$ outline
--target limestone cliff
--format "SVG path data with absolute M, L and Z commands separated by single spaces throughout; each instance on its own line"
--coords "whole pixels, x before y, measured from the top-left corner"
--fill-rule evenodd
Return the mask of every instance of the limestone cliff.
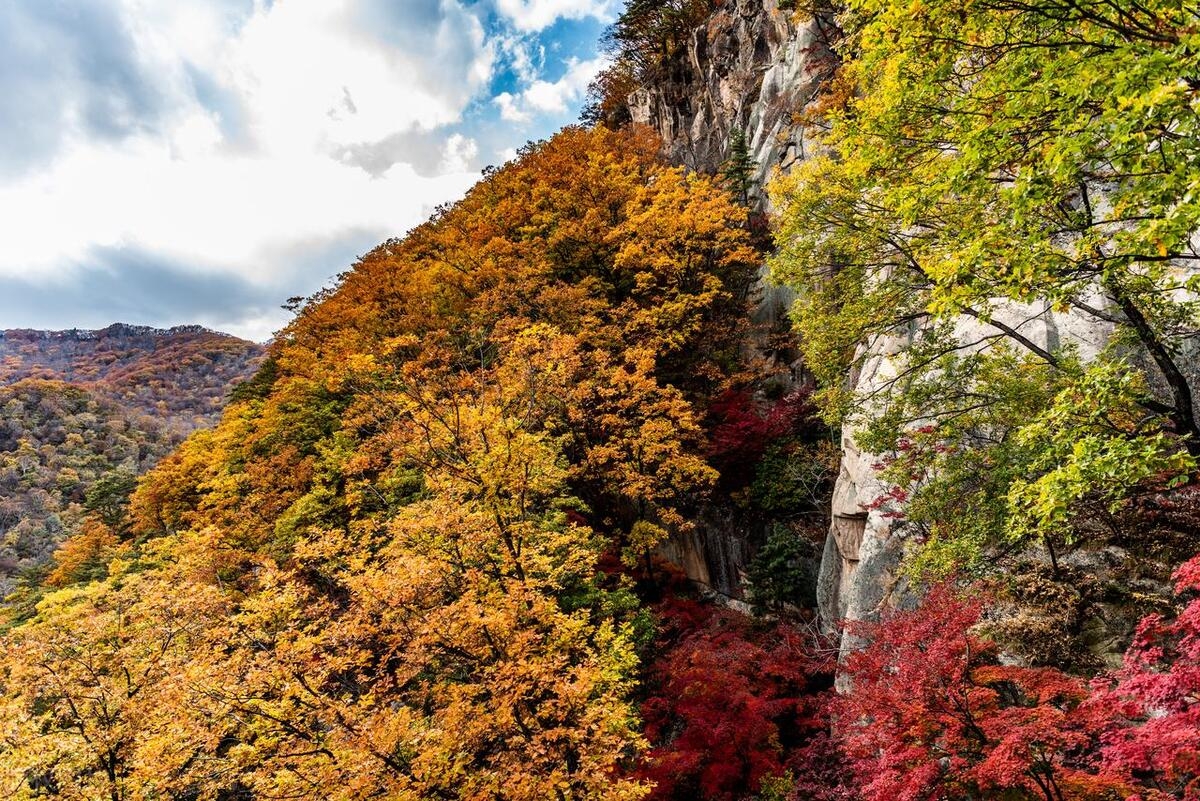
M 692 33 L 686 49 L 666 73 L 666 78 L 637 90 L 628 100 L 633 121 L 656 129 L 664 140 L 666 153 L 674 162 L 701 172 L 715 172 L 726 158 L 731 130 L 743 128 L 758 168 L 757 183 L 760 188 L 775 168 L 786 170 L 805 154 L 804 132 L 794 119 L 815 94 L 833 62 L 819 20 L 798 21 L 794 12 L 779 9 L 777 0 L 728 0 Z
M 834 59 L 826 45 L 822 21 L 779 9 L 777 0 L 726 0 L 690 37 L 684 52 L 679 53 L 662 78 L 638 89 L 628 99 L 633 122 L 650 125 L 662 136 L 666 153 L 674 162 L 702 172 L 716 172 L 726 158 L 731 129 L 743 128 L 756 163 L 759 187 L 777 170 L 787 170 L 806 156 L 806 135 L 798 117 L 830 74 Z M 852 428 L 843 433 L 841 464 L 829 512 L 831 522 L 822 555 L 816 597 L 821 618 L 828 626 L 841 619 L 867 619 L 885 606 L 904 603 L 904 590 L 896 569 L 903 554 L 905 531 L 883 512 L 866 508 L 886 490 L 875 476 L 876 457 L 858 449 Z M 745 561 L 752 552 L 744 543 L 723 541 L 746 533 L 702 522 L 698 532 L 676 542 L 663 552 L 697 579 L 726 594 L 737 596 Z M 998 313 L 998 318 L 1041 346 L 1051 349 L 1073 342 L 1085 357 L 1097 352 L 1110 335 L 1107 324 L 1038 308 L 1008 307 Z M 883 387 L 892 375 L 894 355 L 906 349 L 914 332 L 878 336 L 867 349 L 858 372 L 846 379 L 860 393 Z M 784 291 L 762 281 L 758 321 L 768 320 L 790 300 Z M 959 332 L 964 343 L 981 340 L 983 322 L 964 318 Z M 760 188 L 754 197 L 761 206 L 767 205 Z

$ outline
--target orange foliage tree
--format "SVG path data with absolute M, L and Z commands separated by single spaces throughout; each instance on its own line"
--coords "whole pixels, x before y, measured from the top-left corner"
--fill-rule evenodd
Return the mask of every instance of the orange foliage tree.
M 310 300 L 275 342 L 266 370 L 239 391 L 218 428 L 195 436 L 142 482 L 130 505 L 131 534 L 121 550 L 97 535 L 60 558 L 64 588 L 44 599 L 33 620 L 9 634 L 0 685 L 8 712 L 0 764 L 17 766 L 2 776 L 15 796 L 139 798 L 517 799 L 636 799 L 649 789 L 623 769 L 643 747 L 630 694 L 636 671 L 636 601 L 627 587 L 596 575 L 601 552 L 617 546 L 636 558 L 686 521 L 685 511 L 714 485 L 716 473 L 705 461 L 699 407 L 728 385 L 739 345 L 746 292 L 759 260 L 739 223 L 743 216 L 723 189 L 660 163 L 656 142 L 647 132 L 568 129 L 487 175 L 466 197 L 402 239 L 384 242 L 342 277 L 338 287 Z M 73 745 L 42 753 L 31 745 L 46 725 L 46 702 L 27 691 L 38 671 L 57 671 L 70 690 L 89 685 L 57 643 L 75 615 L 90 621 L 72 633 L 103 657 L 103 676 L 142 676 L 137 691 L 106 707 L 107 748 Z M 105 547 L 121 554 L 102 582 L 82 587 L 68 582 Z M 66 599 L 73 592 L 146 623 L 132 627 Z M 178 603 L 187 625 L 164 641 L 162 598 Z M 59 728 L 77 733 L 86 714 L 56 713 Z M 60 770 L 68 750 L 82 761 Z

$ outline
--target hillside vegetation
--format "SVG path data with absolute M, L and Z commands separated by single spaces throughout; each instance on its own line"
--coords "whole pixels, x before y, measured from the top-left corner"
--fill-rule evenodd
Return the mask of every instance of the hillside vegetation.
M 181 327 L 167 331 L 118 324 L 99 331 L 52 332 L 19 330 L 0 331 L 0 561 L 0 592 L 6 595 L 20 584 L 29 589 L 42 579 L 53 551 L 102 507 L 109 525 L 121 530 L 124 520 L 115 510 L 123 509 L 137 476 L 149 469 L 199 427 L 213 424 L 233 387 L 251 374 L 262 360 L 262 346 L 197 327 Z
M 333 293 L 312 300 L 273 345 L 274 371 L 249 384 L 215 430 L 197 434 L 144 481 L 132 500 L 132 528 L 103 580 L 50 592 L 33 620 L 13 632 L 5 669 L 8 786 L 53 787 L 62 795 L 363 798 L 639 798 L 645 785 L 616 771 L 642 748 L 632 690 L 645 623 L 627 581 L 597 568 L 606 551 L 636 565 L 715 483 L 718 473 L 705 462 L 698 401 L 728 387 L 736 361 L 746 290 L 759 260 L 736 221 L 745 216 L 722 189 L 659 163 L 652 137 L 568 129 L 480 182 L 465 199 L 401 241 L 386 242 L 362 260 Z
M 61 381 L 81 386 L 132 410 L 157 417 L 170 431 L 184 434 L 216 422 L 231 387 L 254 371 L 265 353 L 260 345 L 196 326 L 181 326 L 166 330 L 117 323 L 102 330 L 38 331 L 13 329 L 0 332 L 0 384 L 9 384 L 31 378 Z
M 763 258 L 739 187 L 663 164 L 655 136 L 640 127 L 573 127 L 527 148 L 404 238 L 384 242 L 302 307 L 213 429 L 198 431 L 142 479 L 126 506 L 94 492 L 89 516 L 43 578 L 10 603 L 0 656 L 0 789 L 13 798 L 263 801 L 267 799 L 527 801 L 934 801 L 1198 801 L 1200 794 L 1200 535 L 1196 527 L 1198 438 L 1193 403 L 1200 184 L 1196 10 L 1172 0 L 1143 4 L 852 0 L 838 10 L 841 68 L 811 112 L 824 136 L 813 157 L 776 183 L 775 276 L 796 286 L 799 341 L 818 387 L 778 387 L 747 357 L 752 290 Z M 803 609 L 812 584 L 796 534 L 829 506 L 831 425 L 844 425 L 879 456 L 886 490 L 861 510 L 886 516 L 905 548 L 903 603 L 839 627 Z M 714 508 L 773 526 L 749 572 L 753 617 L 705 600 L 655 555 L 661 544 L 694 534 Z M 632 2 L 612 38 L 644 78 L 676 57 L 697 4 Z M 1101 344 L 1028 335 L 1028 309 L 1108 325 Z M 1108 608 L 1133 615 L 1109 665 L 1079 644 Z M 888 343 L 896 372 L 866 394 L 846 382 Z M 1097 552 L 1130 567 L 1127 579 L 1091 572 Z
M 16 575 L 45 564 L 56 547 L 76 528 L 89 509 L 114 500 L 100 498 L 95 489 L 101 480 L 128 495 L 136 478 L 179 444 L 179 439 L 169 435 L 161 421 L 142 415 L 133 416 L 110 401 L 99 399 L 80 387 L 66 383 L 28 379 L 0 389 L 0 533 L 0 588 L 8 592 Z

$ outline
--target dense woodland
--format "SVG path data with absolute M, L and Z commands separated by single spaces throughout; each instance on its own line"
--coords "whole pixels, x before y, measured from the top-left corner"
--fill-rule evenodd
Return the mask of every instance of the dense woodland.
M 60 381 L 78 385 L 133 411 L 156 417 L 171 431 L 184 434 L 216 423 L 231 386 L 245 379 L 260 364 L 264 351 L 260 345 L 196 326 L 181 326 L 167 330 L 116 323 L 106 329 L 59 331 L 8 330 L 0 332 L 0 386 L 31 378 Z
M 127 506 L 85 493 L 86 521 L 37 583 L 9 601 L 0 668 L 0 793 L 19 799 L 374 799 L 749 801 L 973 799 L 1071 801 L 1200 799 L 1200 578 L 1195 387 L 1200 210 L 1200 18 L 1183 3 L 850 0 L 844 7 L 790 9 L 836 22 L 839 69 L 805 116 L 823 147 L 774 186 L 774 248 L 751 225 L 738 164 L 711 178 L 664 164 L 652 132 L 620 122 L 627 84 L 661 75 L 702 13 L 683 3 L 632 2 L 609 38 L 625 78 L 599 81 L 589 122 L 527 147 L 405 238 L 384 242 L 298 311 L 255 376 L 237 388 L 217 427 L 196 432 L 138 483 Z M 806 549 L 823 526 L 842 426 L 878 456 L 885 491 L 870 503 L 906 541 L 907 603 L 838 629 L 812 619 Z M 655 553 L 715 506 L 770 526 L 748 577 L 751 615 L 705 599 Z M 765 257 L 775 278 L 797 289 L 796 337 L 816 386 L 781 384 L 748 350 L 754 282 Z M 1102 321 L 1111 335 L 1099 348 L 1032 338 L 1020 309 Z M 902 340 L 892 374 L 866 395 L 846 389 L 879 342 Z M 1085 637 L 1115 607 L 1133 616 L 1104 654 Z M 1092 571 L 1096 553 L 1116 559 L 1117 572 Z M 61 386 L 24 382 L 19 392 L 64 392 Z
M 180 441 L 170 436 L 161 422 L 148 416 L 133 417 L 110 401 L 98 399 L 86 390 L 67 383 L 29 379 L 0 389 L 3 419 L 0 423 L 0 556 L 0 580 L 7 592 L 25 571 L 34 571 L 46 564 L 54 550 L 78 526 L 89 507 L 100 503 L 92 489 L 100 480 L 123 488 L 125 496 L 133 489 L 134 478 L 172 450 Z
M 0 557 L 0 592 L 33 591 L 48 572 L 51 553 L 69 536 L 98 514 L 117 530 L 123 530 L 122 509 L 137 477 L 173 450 L 196 428 L 213 424 L 233 387 L 251 374 L 262 360 L 262 346 L 196 327 L 182 327 L 168 331 L 118 324 L 102 330 L 54 332 L 11 330 L 0 333 Z M 36 594 L 22 599 L 26 606 Z

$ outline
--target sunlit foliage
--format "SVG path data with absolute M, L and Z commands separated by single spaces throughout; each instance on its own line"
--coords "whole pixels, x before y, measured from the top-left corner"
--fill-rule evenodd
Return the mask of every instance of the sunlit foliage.
M 370 252 L 330 291 L 310 300 L 275 342 L 267 368 L 239 392 L 217 429 L 196 434 L 143 481 L 118 527 L 92 528 L 59 553 L 48 592 L 29 621 L 10 633 L 0 678 L 8 713 L 0 746 L 0 776 L 14 796 L 146 798 L 636 799 L 650 788 L 626 770 L 643 746 L 631 693 L 637 674 L 637 602 L 623 580 L 597 572 L 603 551 L 641 558 L 664 536 L 689 525 L 686 513 L 717 481 L 706 460 L 700 410 L 736 368 L 746 293 L 757 262 L 735 204 L 722 188 L 659 163 L 656 141 L 644 132 L 569 129 L 488 175 L 462 201 L 415 230 Z
M 898 461 L 889 477 L 912 503 L 908 512 L 943 549 L 928 565 L 942 569 L 974 560 L 998 540 L 1069 539 L 1081 506 L 1118 509 L 1130 493 L 1188 479 L 1200 450 L 1200 431 L 1194 409 L 1197 261 L 1194 233 L 1200 226 L 1195 164 L 1200 154 L 1195 68 L 1198 22 L 1195 7 L 1175 0 L 1137 4 L 850 0 L 842 13 L 844 63 L 812 123 L 827 128 L 819 152 L 774 186 L 774 197 L 782 212 L 774 275 L 801 290 L 795 312 L 808 365 L 822 381 L 827 414 L 866 423 L 865 445 Z M 870 393 L 851 397 L 843 377 L 880 353 L 891 353 L 890 366 L 868 365 L 875 372 Z

